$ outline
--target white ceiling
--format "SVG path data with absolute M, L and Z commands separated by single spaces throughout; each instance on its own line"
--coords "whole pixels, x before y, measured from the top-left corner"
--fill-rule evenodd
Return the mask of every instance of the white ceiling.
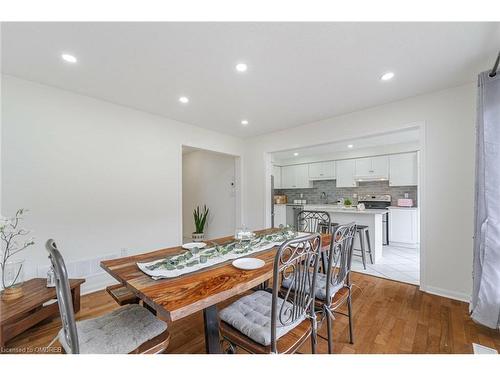
M 411 128 L 411 129 L 383 134 L 378 136 L 364 137 L 338 142 L 319 145 L 303 148 L 287 150 L 273 153 L 273 160 L 277 163 L 286 163 L 304 159 L 313 156 L 326 155 L 338 153 L 350 153 L 355 154 L 360 150 L 392 145 L 419 142 L 419 128 Z M 348 148 L 348 145 L 352 145 L 352 148 Z M 293 153 L 298 153 L 297 157 Z
M 2 69 L 4 73 L 62 88 L 221 132 L 243 137 L 266 133 L 307 123 L 372 106 L 473 81 L 477 73 L 491 66 L 500 44 L 500 23 L 462 23 L 2 23 Z M 73 53 L 78 59 L 78 64 L 70 65 L 60 59 L 61 52 Z M 390 82 L 379 82 L 380 75 L 388 70 L 396 72 L 396 77 Z M 250 69 L 244 74 L 236 73 L 234 67 L 237 62 L 246 62 Z M 177 100 L 182 94 L 190 98 L 188 105 L 181 105 Z M 241 119 L 248 119 L 251 123 L 245 128 L 240 123 Z

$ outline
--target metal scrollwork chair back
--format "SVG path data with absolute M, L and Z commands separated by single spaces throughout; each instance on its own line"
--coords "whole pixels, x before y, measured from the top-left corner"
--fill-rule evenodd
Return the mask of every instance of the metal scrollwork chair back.
M 331 294 L 330 290 L 335 290 L 337 286 L 343 286 L 347 284 L 351 265 L 352 252 L 356 230 L 356 224 L 353 223 L 337 226 L 333 234 L 328 255 L 327 277 L 326 290 L 327 301 L 331 298 Z
M 306 237 L 290 240 L 281 245 L 276 254 L 275 258 L 273 274 L 273 286 L 271 320 L 271 344 L 273 352 L 277 353 L 276 325 L 278 321 L 284 326 L 294 324 L 305 317 L 311 320 L 313 347 L 314 352 L 316 337 L 316 317 L 314 309 L 316 278 L 318 270 L 321 247 L 321 236 L 318 234 L 313 234 Z M 290 302 L 290 304 L 283 303 L 279 306 L 280 279 L 281 281 L 289 279 L 291 282 L 288 288 L 281 287 L 281 293 L 284 294 L 283 300 Z
M 349 318 L 349 331 L 350 343 L 354 344 L 352 304 L 351 285 L 349 281 L 351 264 L 353 245 L 356 232 L 356 223 L 349 223 L 351 224 L 341 225 L 336 227 L 331 239 L 327 265 L 325 299 L 322 301 L 323 305 L 324 316 L 327 320 L 328 342 L 328 352 L 333 354 L 333 330 L 332 326 L 334 318 L 334 313 L 338 314 L 345 315 Z M 346 314 L 338 310 L 346 302 L 348 313 Z M 337 293 L 339 293 L 339 297 L 335 299 Z M 342 294 L 342 291 L 347 293 Z
M 297 215 L 297 230 L 305 232 L 315 233 L 330 232 L 331 219 L 329 213 L 325 211 L 314 211 L 302 210 Z
M 52 264 L 54 270 L 56 282 L 56 291 L 62 325 L 66 341 L 71 349 L 72 354 L 79 354 L 79 345 L 75 317 L 74 313 L 70 286 L 66 267 L 63 259 L 53 239 L 49 239 L 46 243 L 46 248 L 49 254 L 49 258 Z

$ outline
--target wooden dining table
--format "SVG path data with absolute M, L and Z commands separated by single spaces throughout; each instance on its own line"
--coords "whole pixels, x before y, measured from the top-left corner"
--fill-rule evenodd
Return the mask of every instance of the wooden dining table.
M 169 322 L 173 322 L 203 310 L 204 321 L 206 353 L 221 353 L 217 304 L 245 292 L 266 282 L 273 277 L 273 265 L 277 247 L 253 253 L 252 257 L 262 259 L 266 264 L 261 268 L 247 271 L 236 268 L 228 261 L 203 269 L 176 277 L 156 280 L 141 271 L 137 266 L 137 262 L 148 262 L 186 251 L 180 246 L 176 246 L 131 256 L 109 260 L 101 261 L 101 267 L 117 280 L 131 290 L 161 318 Z M 328 249 L 330 242 L 331 234 L 322 234 L 322 249 Z M 221 244 L 233 241 L 234 237 L 225 237 L 210 241 Z M 256 230 L 257 235 L 273 233 L 279 229 Z

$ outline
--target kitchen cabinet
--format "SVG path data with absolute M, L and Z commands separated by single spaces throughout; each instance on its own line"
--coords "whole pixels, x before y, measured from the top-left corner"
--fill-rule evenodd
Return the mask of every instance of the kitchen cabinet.
M 295 165 L 281 167 L 281 187 L 286 189 L 295 188 L 308 188 L 312 187 L 312 183 L 309 179 L 309 175 L 308 164 L 301 164 Z
M 417 152 L 411 152 L 413 153 L 408 153 L 392 155 L 389 156 L 389 186 L 416 186 L 418 183 Z
M 409 247 L 417 247 L 419 242 L 419 213 L 418 208 L 409 208 L 389 207 L 389 243 Z
M 272 168 L 272 174 L 274 177 L 274 188 L 277 189 L 281 188 L 282 187 L 281 178 L 281 168 L 282 167 L 273 165 Z
M 355 159 L 348 159 L 346 160 L 340 160 L 336 161 L 336 187 L 356 187 L 355 174 Z
M 287 208 L 286 204 L 275 204 L 274 207 L 274 227 L 278 229 L 280 225 L 286 226 L 286 212 Z
M 308 165 L 308 174 L 310 180 L 324 180 L 335 179 L 335 161 L 326 161 L 322 162 L 312 163 Z
M 389 160 L 388 156 L 377 156 L 375 157 L 363 158 L 355 159 L 355 177 L 358 179 L 387 179 L 389 175 Z

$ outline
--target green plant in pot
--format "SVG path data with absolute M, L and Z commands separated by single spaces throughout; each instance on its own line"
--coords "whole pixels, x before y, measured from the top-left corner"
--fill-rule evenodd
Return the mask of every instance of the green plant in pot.
M 195 232 L 192 233 L 192 240 L 195 242 L 204 241 L 204 231 L 206 224 L 207 218 L 209 213 L 209 209 L 204 205 L 202 210 L 198 205 L 193 212 L 195 227 Z
M 349 199 L 344 199 L 344 204 L 346 207 L 350 207 L 352 205 L 352 201 Z

